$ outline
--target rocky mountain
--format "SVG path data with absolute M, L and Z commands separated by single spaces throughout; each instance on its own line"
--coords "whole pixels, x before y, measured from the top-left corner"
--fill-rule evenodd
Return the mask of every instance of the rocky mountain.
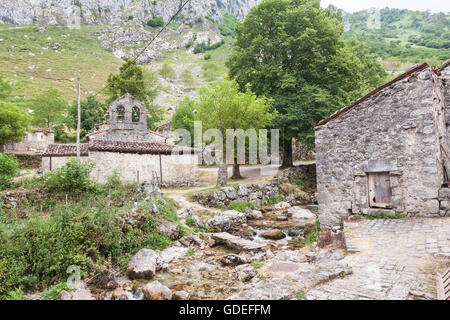
M 345 11 L 331 4 L 328 7 L 329 10 L 333 12 L 340 12 L 343 18 L 342 23 L 344 27 L 344 31 L 346 32 L 350 31 L 351 27 L 349 18 L 349 14 Z
M 174 15 L 184 1 L 180 0 L 0 0 L 0 23 L 21 25 L 35 23 L 46 25 L 70 25 L 77 17 L 82 24 L 102 24 L 119 25 L 124 23 L 131 17 L 141 22 L 145 22 L 154 16 L 162 17 L 166 23 Z M 177 21 L 187 24 L 195 23 L 199 18 L 210 17 L 218 23 L 223 23 L 223 13 L 227 13 L 237 18 L 243 18 L 250 9 L 261 0 L 191 0 Z

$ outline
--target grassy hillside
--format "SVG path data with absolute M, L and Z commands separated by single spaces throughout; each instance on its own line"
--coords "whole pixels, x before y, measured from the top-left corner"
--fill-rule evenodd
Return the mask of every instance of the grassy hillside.
M 376 54 L 384 60 L 385 67 L 394 71 L 404 65 L 411 65 L 415 63 L 426 61 L 434 65 L 438 65 L 450 58 L 450 15 L 442 13 L 436 14 L 425 12 L 385 8 L 380 10 L 378 15 L 368 10 L 357 12 L 349 15 L 351 30 L 343 35 L 345 39 L 354 38 L 364 43 L 372 52 Z
M 121 61 L 101 47 L 97 38 L 89 33 L 96 31 L 100 27 L 89 27 L 85 26 L 78 30 L 61 27 L 47 27 L 45 32 L 39 32 L 39 27 L 34 25 L 20 26 L 0 25 L 0 74 L 11 80 L 19 82 L 14 94 L 20 97 L 30 98 L 51 87 L 55 88 L 63 92 L 67 100 L 71 101 L 76 98 L 77 74 L 81 72 L 82 82 L 82 90 L 83 96 L 101 89 L 109 73 L 118 71 Z

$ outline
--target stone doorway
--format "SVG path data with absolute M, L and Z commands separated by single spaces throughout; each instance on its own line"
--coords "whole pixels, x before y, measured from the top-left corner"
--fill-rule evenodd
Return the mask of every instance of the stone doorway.
M 391 208 L 391 203 L 392 191 L 390 183 L 390 177 L 389 172 L 378 172 L 374 173 L 368 173 L 369 185 L 369 203 L 371 208 Z

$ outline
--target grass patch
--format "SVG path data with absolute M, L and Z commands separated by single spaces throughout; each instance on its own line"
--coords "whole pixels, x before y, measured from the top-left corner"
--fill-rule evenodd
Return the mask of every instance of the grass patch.
M 191 257 L 195 255 L 195 251 L 191 246 L 186 252 L 186 256 L 187 256 Z
M 377 214 L 357 215 L 353 215 L 353 219 L 357 221 L 360 220 L 371 220 L 378 219 L 385 220 L 402 219 L 406 218 L 406 215 L 404 214 L 398 214 L 392 215 L 381 213 L 383 214 Z
M 229 209 L 234 210 L 241 212 L 245 212 L 246 208 L 255 209 L 255 205 L 253 203 L 249 202 L 243 202 L 233 201 L 228 205 Z
M 34 25 L 17 26 L 5 25 L 0 25 L 0 38 L 4 40 L 0 44 L 0 74 L 13 81 L 18 81 L 18 85 L 14 87 L 12 95 L 27 98 L 31 98 L 50 88 L 59 89 L 63 94 L 65 99 L 69 101 L 76 99 L 76 80 L 79 70 L 81 75 L 83 89 L 81 97 L 84 101 L 90 90 L 94 92 L 101 89 L 110 73 L 117 73 L 122 61 L 115 57 L 112 53 L 101 47 L 100 42 L 92 33 L 100 30 L 104 26 L 83 26 L 79 29 L 70 29 L 63 27 L 47 26 L 44 33 L 37 32 L 40 26 Z M 56 42 L 61 47 L 52 51 L 52 47 L 56 48 Z
M 259 269 L 263 267 L 264 266 L 264 262 L 259 260 L 256 260 L 252 262 L 251 265 L 254 269 Z
M 265 201 L 262 202 L 263 206 L 269 206 L 274 205 L 285 200 L 285 198 L 284 197 L 280 195 L 281 196 L 274 197 Z
M 306 298 L 306 294 L 304 290 L 301 290 L 297 291 L 295 295 L 297 300 L 305 300 Z

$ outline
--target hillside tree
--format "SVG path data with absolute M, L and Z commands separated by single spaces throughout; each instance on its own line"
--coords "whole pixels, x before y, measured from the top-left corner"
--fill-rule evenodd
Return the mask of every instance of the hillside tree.
M 33 117 L 32 122 L 34 125 L 46 127 L 50 128 L 54 125 L 61 122 L 64 115 L 68 109 L 68 105 L 64 98 L 62 93 L 58 90 L 54 88 L 51 88 L 43 92 L 36 97 L 28 101 L 29 108 L 33 111 Z

